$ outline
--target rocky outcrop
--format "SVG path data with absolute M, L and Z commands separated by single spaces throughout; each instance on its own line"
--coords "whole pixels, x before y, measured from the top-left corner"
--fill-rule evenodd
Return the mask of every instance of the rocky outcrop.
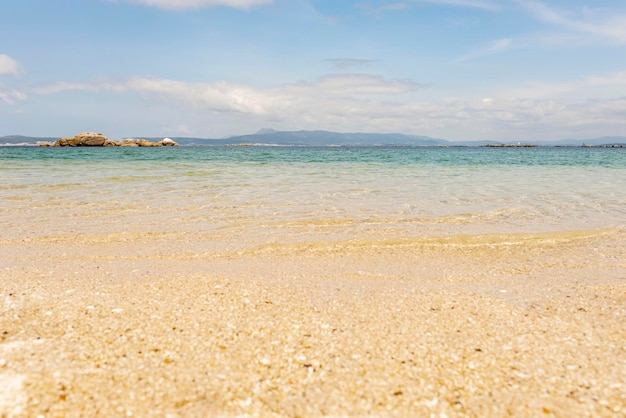
M 159 142 L 152 142 L 144 139 L 140 139 L 139 141 L 138 139 L 138 146 L 143 147 L 156 147 L 161 146 L 163 145 Z
M 99 133 L 88 132 L 84 132 L 70 138 L 62 138 L 53 143 L 41 143 L 40 146 L 49 147 L 105 147 L 129 147 L 150 147 L 173 146 L 177 146 L 180 145 L 170 138 L 166 138 L 159 142 L 155 142 L 143 139 L 127 139 L 120 141 L 111 140 Z
M 84 132 L 70 138 L 62 138 L 55 142 L 54 146 L 69 146 L 73 147 L 80 146 L 103 146 L 107 139 L 105 136 L 99 133 L 88 132 Z

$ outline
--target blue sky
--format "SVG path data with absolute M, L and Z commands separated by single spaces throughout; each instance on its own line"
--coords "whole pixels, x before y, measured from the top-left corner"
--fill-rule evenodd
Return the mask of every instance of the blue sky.
M 19 0 L 0 3 L 0 135 L 70 136 L 83 131 L 98 131 L 114 139 L 135 136 L 189 136 L 214 138 L 254 132 L 262 128 L 285 130 L 318 129 L 346 132 L 396 132 L 459 140 L 538 140 L 626 135 L 626 1 L 620 0 L 249 0 Z

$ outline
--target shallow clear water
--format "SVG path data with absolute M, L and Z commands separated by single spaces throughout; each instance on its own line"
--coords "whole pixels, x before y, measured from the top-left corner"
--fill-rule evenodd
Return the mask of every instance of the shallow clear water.
M 367 237 L 440 236 L 444 235 L 562 231 L 626 226 L 626 150 L 595 148 L 500 148 L 303 147 L 70 148 L 0 147 L 0 218 L 5 236 L 19 236 L 25 222 L 42 222 L 41 234 L 70 233 L 75 230 L 87 231 L 153 229 L 210 233 L 230 233 L 253 241 L 276 242 L 336 238 Z

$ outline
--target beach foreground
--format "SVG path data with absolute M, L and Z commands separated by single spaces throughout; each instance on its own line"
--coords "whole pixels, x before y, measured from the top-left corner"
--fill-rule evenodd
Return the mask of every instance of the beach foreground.
M 624 416 L 626 410 L 626 233 L 622 229 L 535 234 L 462 236 L 439 238 L 386 238 L 254 244 L 228 250 L 210 249 L 211 237 L 169 231 L 54 234 L 38 235 L 29 229 L 0 240 L 3 261 L 0 276 L 0 416 L 539 416 Z

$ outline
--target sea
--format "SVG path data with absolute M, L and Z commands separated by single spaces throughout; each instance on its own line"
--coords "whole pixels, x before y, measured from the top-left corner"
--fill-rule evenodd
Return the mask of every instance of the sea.
M 0 147 L 0 221 L 4 240 L 111 232 L 120 233 L 165 233 L 214 234 L 216 244 L 233 250 L 272 243 L 423 237 L 476 236 L 487 234 L 538 234 L 626 228 L 626 148 L 549 147 L 507 148 L 473 147 L 393 147 L 183 146 L 156 148 L 86 148 Z

